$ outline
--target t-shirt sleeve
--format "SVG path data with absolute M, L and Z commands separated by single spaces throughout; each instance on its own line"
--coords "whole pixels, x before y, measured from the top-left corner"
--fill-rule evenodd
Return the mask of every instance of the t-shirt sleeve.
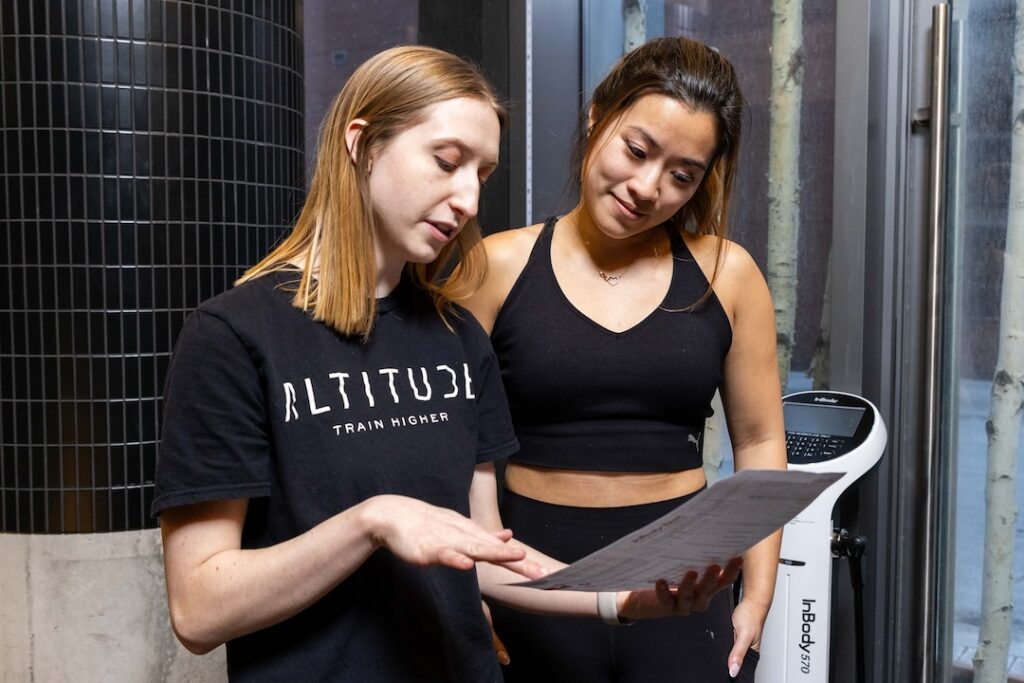
M 168 508 L 208 501 L 267 496 L 270 492 L 271 448 L 260 376 L 251 354 L 230 326 L 216 315 L 199 309 L 188 318 L 178 340 L 166 381 L 162 438 L 157 463 L 152 513 L 156 515 Z
M 497 359 L 486 335 L 469 313 L 463 314 L 469 317 L 473 344 L 476 358 L 478 383 L 476 394 L 478 422 L 478 439 L 477 462 L 485 462 L 501 459 L 517 452 L 520 448 L 515 434 Z

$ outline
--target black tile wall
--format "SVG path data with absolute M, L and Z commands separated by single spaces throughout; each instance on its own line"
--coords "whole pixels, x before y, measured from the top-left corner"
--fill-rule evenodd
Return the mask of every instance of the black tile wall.
M 173 344 L 185 317 L 199 302 L 228 288 L 238 275 L 270 249 L 297 213 L 303 184 L 301 43 L 293 0 L 35 0 L 30 3 L 0 2 L 0 268 L 0 531 L 42 533 L 97 532 L 153 527 L 149 515 L 164 376 Z

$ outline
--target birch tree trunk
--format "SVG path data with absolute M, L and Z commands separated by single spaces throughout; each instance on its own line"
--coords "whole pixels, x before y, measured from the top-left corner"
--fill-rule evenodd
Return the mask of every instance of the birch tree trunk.
M 623 16 L 625 32 L 624 37 L 624 54 L 643 44 L 646 40 L 646 0 L 623 0 Z
M 831 318 L 831 299 L 832 253 L 830 249 L 828 260 L 821 318 L 815 352 L 808 370 L 808 374 L 812 379 L 812 389 L 817 390 L 828 390 L 830 382 Z
M 1012 617 L 1012 569 L 1015 525 L 1018 515 L 1016 503 L 1016 474 L 1024 391 L 1024 0 L 1017 0 L 1013 63 L 1014 83 L 1009 204 L 1003 274 L 998 356 L 992 388 L 990 416 L 986 424 L 988 440 L 985 496 L 986 516 L 981 615 L 978 644 L 974 661 L 976 683 L 1004 683 L 1007 679 L 1008 650 Z
M 714 414 L 705 421 L 704 441 L 702 453 L 704 472 L 709 485 L 718 480 L 721 467 L 724 458 L 722 453 L 726 435 L 724 417 L 724 410 L 719 392 L 715 391 L 711 404 Z
M 793 346 L 797 285 L 797 246 L 800 212 L 799 173 L 799 136 L 801 120 L 802 86 L 804 71 L 802 37 L 802 0 L 772 0 L 773 21 L 771 54 L 770 133 L 768 182 L 768 247 L 767 280 L 773 298 L 776 318 L 778 363 L 782 390 L 786 392 L 789 369 Z

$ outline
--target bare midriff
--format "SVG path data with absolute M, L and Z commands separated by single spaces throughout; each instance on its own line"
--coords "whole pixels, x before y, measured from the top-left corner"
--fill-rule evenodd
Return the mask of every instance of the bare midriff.
M 703 468 L 672 472 L 621 472 L 569 470 L 539 467 L 509 462 L 505 474 L 505 484 L 508 489 L 520 495 L 546 503 L 578 507 L 620 507 L 658 502 L 684 496 L 700 490 L 706 483 Z

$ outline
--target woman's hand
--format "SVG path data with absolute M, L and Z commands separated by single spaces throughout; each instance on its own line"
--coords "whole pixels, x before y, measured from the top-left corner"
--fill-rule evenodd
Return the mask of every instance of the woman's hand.
M 763 628 L 770 606 L 758 604 L 748 599 L 742 599 L 733 611 L 732 619 L 734 631 L 734 646 L 728 658 L 730 676 L 735 678 L 738 674 L 748 648 L 759 652 Z
M 683 576 L 678 586 L 671 588 L 665 580 L 659 580 L 654 590 L 636 591 L 620 594 L 619 616 L 631 619 L 644 619 L 686 615 L 707 610 L 713 596 L 721 589 L 732 586 L 739 574 L 742 564 L 742 559 L 737 557 L 730 560 L 724 568 L 717 565 L 709 565 L 701 576 L 694 570 Z
M 509 543 L 513 532 L 508 529 L 489 531 L 470 519 L 454 511 L 429 504 L 414 498 L 392 495 L 381 495 L 369 500 L 364 512 L 374 543 L 389 550 L 398 558 L 416 566 L 441 565 L 463 570 L 473 569 L 476 562 L 486 562 L 503 566 L 528 578 L 538 578 L 546 573 L 537 563 L 525 560 L 526 550 Z

